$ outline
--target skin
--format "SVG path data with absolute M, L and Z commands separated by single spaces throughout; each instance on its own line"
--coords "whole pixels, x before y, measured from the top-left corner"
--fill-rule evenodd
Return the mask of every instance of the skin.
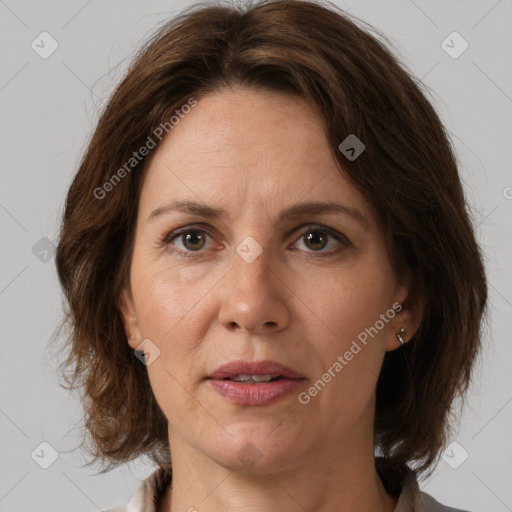
M 173 467 L 173 487 L 166 495 L 160 510 L 176 512 L 194 508 L 201 512 L 251 511 L 392 512 L 397 501 L 386 493 L 374 465 L 373 425 L 376 381 L 386 352 L 400 347 L 396 334 L 404 326 L 406 342 L 418 330 L 422 309 L 410 300 L 408 281 L 400 282 L 395 276 L 376 217 L 361 193 L 344 177 L 328 145 L 321 117 L 304 99 L 280 93 L 236 87 L 206 96 L 184 117 L 152 155 L 140 199 L 129 285 L 123 295 L 122 316 L 131 349 L 150 338 L 161 353 L 147 368 L 154 396 L 169 422 L 169 438 Z M 299 392 L 311 387 L 364 330 L 375 323 L 396 301 L 404 306 L 307 405 L 300 404 L 295 391 L 273 404 L 252 407 L 235 405 L 209 388 L 205 377 L 223 363 L 236 359 L 259 361 L 270 358 L 295 370 L 305 377 Z M 358 210 L 367 218 L 368 226 L 340 213 L 315 214 L 276 223 L 279 212 L 294 202 L 330 200 Z M 223 221 L 174 211 L 147 221 L 151 211 L 174 200 L 188 199 L 227 210 Z M 160 241 L 171 231 L 190 225 L 194 230 L 209 226 L 212 232 L 187 242 L 181 235 L 166 244 Z M 250 264 L 236 252 L 238 245 L 250 235 L 264 251 Z M 250 441 L 261 458 L 249 469 L 237 455 Z M 317 231 L 324 226 L 347 237 L 349 245 Z M 309 232 L 321 239 L 308 243 Z

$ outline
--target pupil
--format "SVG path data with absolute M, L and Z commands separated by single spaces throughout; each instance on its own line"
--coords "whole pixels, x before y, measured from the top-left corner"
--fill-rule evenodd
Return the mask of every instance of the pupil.
M 321 233 L 320 235 L 311 233 L 307 235 L 306 234 L 305 238 L 309 244 L 311 246 L 311 241 L 313 241 L 313 246 L 314 246 L 318 239 L 323 240 L 324 243 L 320 243 L 320 247 L 310 247 L 312 248 L 321 249 L 326 246 L 325 238 Z M 314 232 L 317 233 L 319 232 Z

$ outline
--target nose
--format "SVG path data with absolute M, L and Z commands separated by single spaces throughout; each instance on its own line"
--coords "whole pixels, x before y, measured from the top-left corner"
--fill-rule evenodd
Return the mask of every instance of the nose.
M 233 264 L 230 270 L 220 284 L 220 291 L 221 303 L 219 313 L 219 322 L 229 330 L 240 330 L 255 333 L 269 333 L 278 331 L 283 329 L 288 325 L 290 316 L 288 302 L 291 296 L 290 290 L 284 282 L 284 276 L 279 275 L 279 270 L 272 260 L 272 255 L 264 248 L 261 253 L 252 261 L 245 259 L 235 252 L 233 254 Z

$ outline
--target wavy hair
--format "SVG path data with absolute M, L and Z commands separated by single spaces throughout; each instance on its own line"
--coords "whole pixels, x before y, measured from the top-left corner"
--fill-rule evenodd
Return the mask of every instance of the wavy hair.
M 385 457 L 398 463 L 413 465 L 418 472 L 425 472 L 436 463 L 455 419 L 453 403 L 466 394 L 481 344 L 487 289 L 483 260 L 460 179 L 457 160 L 448 135 L 427 96 L 429 91 L 390 53 L 391 44 L 382 34 L 328 2 L 273 0 L 248 3 L 246 7 L 220 2 L 201 2 L 192 6 L 158 28 L 140 49 L 104 108 L 67 193 L 56 256 L 58 277 L 65 296 L 65 314 L 57 333 L 66 328 L 64 352 L 67 357 L 59 367 L 69 388 L 80 390 L 85 413 L 85 431 L 90 436 L 89 454 L 112 467 L 145 455 L 160 466 L 170 465 L 167 421 L 152 393 L 145 366 L 137 360 L 127 342 L 120 311 L 120 292 L 127 286 L 138 203 L 150 155 L 144 158 L 100 199 L 97 192 L 174 112 L 191 99 L 235 86 L 285 92 L 305 98 L 321 113 L 332 152 L 347 177 L 377 212 L 397 275 L 412 274 L 415 297 L 424 299 L 425 308 L 420 327 L 409 343 L 386 354 L 376 388 L 375 444 Z M 349 162 L 337 148 L 349 134 L 355 134 L 367 148 L 358 159 Z

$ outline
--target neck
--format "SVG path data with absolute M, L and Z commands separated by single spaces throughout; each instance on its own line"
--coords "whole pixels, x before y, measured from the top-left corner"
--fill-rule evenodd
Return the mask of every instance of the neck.
M 387 494 L 375 468 L 373 443 L 368 443 L 364 450 L 358 445 L 336 447 L 330 450 L 317 446 L 302 460 L 275 470 L 263 468 L 258 471 L 234 469 L 220 464 L 200 451 L 181 441 L 170 434 L 173 471 L 172 488 L 168 489 L 160 508 L 162 512 L 192 511 L 211 512 L 233 512 L 241 510 L 248 512 L 295 512 L 299 510 L 321 512 L 333 511 L 346 512 L 357 510 L 361 512 L 393 512 L 396 505 L 396 499 Z

